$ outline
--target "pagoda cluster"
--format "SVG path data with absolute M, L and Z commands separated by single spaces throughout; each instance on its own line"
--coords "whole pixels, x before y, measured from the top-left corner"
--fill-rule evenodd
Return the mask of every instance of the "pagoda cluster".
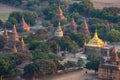
M 67 19 L 63 14 L 62 10 L 59 5 L 58 10 L 58 11 L 54 18 L 55 19 L 62 20 L 66 20 Z M 63 32 L 61 26 L 60 27 L 60 23 L 59 21 L 58 26 L 55 32 L 55 36 L 58 37 L 62 37 L 63 36 Z M 72 32 L 77 32 L 77 25 L 73 17 L 70 25 L 72 27 L 70 27 Z M 85 18 L 84 19 L 83 25 L 84 27 L 84 31 L 82 31 L 86 34 L 90 34 L 88 27 L 88 25 Z
M 8 31 L 5 27 L 3 34 L 5 38 L 6 43 L 5 43 L 4 47 L 4 51 L 14 51 L 12 52 L 17 53 L 19 49 L 21 51 L 26 51 L 27 49 L 24 42 L 23 38 L 22 37 L 20 41 L 19 36 L 17 31 L 16 26 L 16 25 L 13 26 L 12 35 L 11 34 L 9 35 Z M 25 21 L 23 17 L 21 23 L 23 30 L 24 30 L 28 32 L 29 30 L 30 32 L 30 25 L 28 25 Z

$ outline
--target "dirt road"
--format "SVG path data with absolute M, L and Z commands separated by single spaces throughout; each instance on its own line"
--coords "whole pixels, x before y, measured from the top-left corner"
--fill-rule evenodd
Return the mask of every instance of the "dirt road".
M 39 79 L 42 80 L 96 80 L 96 76 L 94 72 L 95 71 L 87 71 L 87 75 L 85 72 L 86 72 L 85 68 L 84 70 L 80 70 L 76 71 L 63 74 L 54 76 L 50 76 L 43 78 Z M 98 79 L 97 78 L 97 80 L 98 80 Z

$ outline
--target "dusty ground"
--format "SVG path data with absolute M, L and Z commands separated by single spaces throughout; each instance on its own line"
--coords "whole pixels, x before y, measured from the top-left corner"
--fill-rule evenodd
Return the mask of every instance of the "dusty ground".
M 88 73 L 87 74 L 85 73 L 86 69 L 82 70 L 80 70 L 76 71 L 63 74 L 54 76 L 50 76 L 39 79 L 40 80 L 98 80 L 96 76 L 98 75 L 95 75 L 94 71 L 88 70 L 87 69 Z
M 120 0 L 91 0 L 96 8 L 100 8 L 100 9 L 104 7 L 119 7 L 120 9 Z
M 2 4 L 0 4 L 0 13 L 10 13 L 14 11 L 22 11 L 22 10 L 18 8 L 12 7 Z
M 14 11 L 24 11 L 21 9 L 17 8 L 8 6 L 0 3 L 0 19 L 4 21 L 8 19 L 10 13 Z

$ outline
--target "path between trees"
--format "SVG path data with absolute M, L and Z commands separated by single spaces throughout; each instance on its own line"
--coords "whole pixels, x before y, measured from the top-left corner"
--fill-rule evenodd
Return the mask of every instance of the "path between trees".
M 40 80 L 98 80 L 97 77 L 98 76 L 94 74 L 96 73 L 92 70 L 88 70 L 85 69 L 81 70 L 71 72 L 58 75 L 51 76 L 47 76 L 43 78 L 39 79 Z M 87 70 L 87 75 L 86 73 Z

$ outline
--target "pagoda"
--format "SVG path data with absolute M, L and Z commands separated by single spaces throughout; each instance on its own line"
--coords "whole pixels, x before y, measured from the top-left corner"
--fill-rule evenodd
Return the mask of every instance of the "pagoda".
M 90 34 L 88 27 L 88 25 L 85 18 L 84 19 L 84 24 L 83 22 L 84 30 L 85 35 L 86 34 Z
M 107 45 L 103 40 L 98 37 L 97 30 L 96 30 L 94 34 L 94 36 L 85 46 L 100 47 L 106 47 Z
M 26 23 L 24 18 L 22 16 L 22 26 L 25 31 L 30 31 L 30 25 Z
M 14 44 L 13 48 L 13 52 L 16 53 L 18 52 L 15 44 Z
M 77 32 L 77 26 L 75 22 L 74 18 L 72 18 L 71 26 L 71 30 L 74 32 Z
M 63 33 L 62 29 L 60 25 L 60 21 L 58 24 L 58 26 L 55 32 L 55 36 L 60 38 L 63 37 Z
M 61 20 L 66 19 L 64 15 L 63 14 L 62 9 L 60 7 L 60 5 L 59 5 L 57 13 L 55 17 L 56 18 Z
M 9 37 L 8 35 L 8 31 L 5 27 L 3 34 L 6 40 L 7 42 Z
M 111 49 L 111 47 L 108 47 L 107 43 L 103 41 L 103 40 L 98 37 L 97 30 L 96 30 L 92 39 L 91 39 L 87 42 L 84 43 L 84 52 L 89 55 L 92 50 L 91 56 L 92 54 L 93 56 L 95 55 L 93 54 L 94 52 L 96 57 L 104 56 L 107 51 L 109 52 Z
M 108 61 L 99 65 L 98 74 L 98 78 L 102 79 L 103 80 L 103 79 L 106 80 L 120 80 L 120 60 L 117 53 L 116 47 L 115 45 L 111 51 L 112 52 L 108 54 L 111 54 L 109 56 L 111 57 L 107 60 Z
M 23 38 L 21 40 L 21 46 L 23 51 L 25 51 L 25 44 Z
M 19 41 L 19 37 L 16 29 L 16 26 L 14 24 L 13 31 L 13 39 L 16 43 L 17 42 Z

